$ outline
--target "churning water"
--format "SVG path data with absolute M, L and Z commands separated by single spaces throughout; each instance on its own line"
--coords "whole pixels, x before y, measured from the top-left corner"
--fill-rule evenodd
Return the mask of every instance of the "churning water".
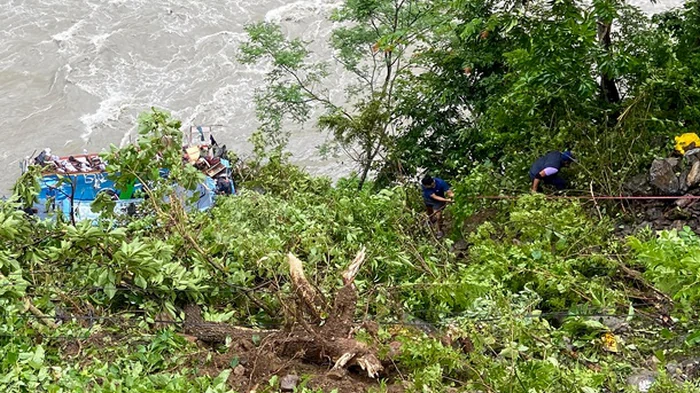
M 168 109 L 187 126 L 197 124 L 218 124 L 217 139 L 233 150 L 244 154 L 251 149 L 246 139 L 257 126 L 252 98 L 256 87 L 261 85 L 264 68 L 239 65 L 235 59 L 238 46 L 245 38 L 243 25 L 262 20 L 280 22 L 287 34 L 318 42 L 325 42 L 333 25 L 325 18 L 342 0 L 178 0 L 2 0 L 0 6 L 0 195 L 7 192 L 19 174 L 19 161 L 37 150 L 49 147 L 58 155 L 101 150 L 110 145 L 127 143 L 134 134 L 137 115 L 152 106 Z M 294 154 L 294 161 L 315 173 L 322 173 L 335 177 L 352 169 L 349 162 L 322 159 L 315 148 L 326 138 L 309 125 L 295 130 L 289 148 Z M 644 0 L 638 4 L 647 12 L 658 12 L 679 4 L 681 0 L 662 0 L 655 4 Z M 329 88 L 342 95 L 342 76 L 329 81 Z M 316 57 L 330 60 L 330 55 L 323 45 L 315 45 Z

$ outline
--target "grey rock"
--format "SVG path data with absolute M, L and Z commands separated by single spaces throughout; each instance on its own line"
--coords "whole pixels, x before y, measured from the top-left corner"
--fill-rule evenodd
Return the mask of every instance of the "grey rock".
M 669 376 L 679 381 L 695 381 L 700 379 L 700 357 L 696 357 L 687 359 L 679 363 L 675 361 L 671 361 L 666 364 L 665 369 Z
M 292 391 L 295 389 L 299 382 L 299 376 L 293 374 L 289 374 L 281 378 L 280 383 L 280 389 L 283 391 Z
M 629 193 L 633 195 L 651 195 L 651 187 L 648 180 L 648 176 L 644 173 L 640 173 L 632 177 L 624 183 L 623 188 Z
M 593 318 L 607 327 L 613 332 L 618 333 L 616 332 L 621 332 L 629 328 L 629 325 L 625 319 L 613 316 L 605 316 L 601 317 Z
M 652 163 L 649 174 L 650 176 L 650 183 L 661 192 L 665 194 L 676 194 L 679 190 L 679 181 L 674 171 L 674 164 L 673 159 L 655 159 Z
M 683 209 L 690 206 L 696 202 L 696 199 L 686 198 L 681 198 L 674 201 L 675 205 L 682 209 Z M 687 194 L 683 196 L 691 196 Z
M 662 209 L 656 207 L 652 207 L 648 209 L 647 209 L 645 213 L 645 219 L 649 221 L 655 221 L 662 218 L 663 217 L 663 213 Z
M 626 237 L 632 235 L 634 232 L 634 228 L 628 225 L 619 225 L 616 229 L 616 234 L 619 236 Z
M 467 242 L 463 239 L 459 239 L 458 241 L 453 244 L 452 248 L 453 252 L 458 251 L 462 251 L 467 250 L 469 246 Z
M 691 213 L 687 211 L 680 208 L 676 208 L 670 210 L 666 212 L 664 216 L 666 219 L 675 221 L 676 220 L 687 220 L 691 218 Z
M 664 160 L 666 161 L 671 165 L 673 169 L 677 169 L 680 163 L 680 158 L 676 157 L 671 157 Z
M 690 164 L 692 164 L 696 161 L 700 160 L 700 148 L 696 148 L 688 151 L 684 154 L 684 157 L 686 161 Z
M 670 362 L 666 364 L 665 369 L 669 376 L 674 377 L 683 377 L 683 370 L 681 366 L 676 362 Z
M 241 375 L 242 377 L 245 373 L 245 368 L 244 366 L 239 364 L 233 370 L 233 374 L 240 377 Z
M 699 183 L 700 183 L 700 161 L 695 161 L 692 165 L 685 182 L 688 188 L 691 188 L 695 186 Z
M 689 169 L 684 169 L 681 173 L 679 177 L 679 188 L 680 193 L 685 193 L 687 192 L 689 188 L 686 181 L 689 173 Z
M 686 222 L 682 220 L 675 220 L 671 225 L 671 229 L 675 229 L 678 231 L 682 231 L 684 227 L 686 224 Z
M 642 221 L 644 222 L 640 223 L 636 229 L 637 231 L 640 230 L 647 228 L 652 228 L 652 223 L 648 221 Z
M 664 220 L 659 220 L 653 223 L 652 228 L 655 229 L 659 230 L 663 229 L 667 229 L 672 226 L 675 223 L 671 221 L 666 219 L 662 219 Z
M 700 356 L 695 358 L 688 359 L 679 364 L 688 380 L 693 380 L 700 379 Z
M 627 384 L 638 389 L 642 393 L 648 392 L 655 381 L 657 373 L 649 370 L 644 370 L 632 375 L 627 378 Z

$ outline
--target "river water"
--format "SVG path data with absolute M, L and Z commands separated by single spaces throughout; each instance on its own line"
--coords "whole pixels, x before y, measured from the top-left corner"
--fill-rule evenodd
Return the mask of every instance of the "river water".
M 264 68 L 239 65 L 235 59 L 238 46 L 246 38 L 242 27 L 248 23 L 264 20 L 280 23 L 288 34 L 321 43 L 326 42 L 332 26 L 325 18 L 341 0 L 170 0 L 1 0 L 0 9 L 0 195 L 7 192 L 19 174 L 19 161 L 46 146 L 59 155 L 88 151 L 97 152 L 113 144 L 125 144 L 134 135 L 136 119 L 139 113 L 153 106 L 169 110 L 187 126 L 197 124 L 217 124 L 217 140 L 243 156 L 251 150 L 247 138 L 257 126 L 252 98 L 256 87 L 261 86 Z M 297 164 L 304 166 L 312 172 L 337 177 L 353 169 L 345 159 L 322 159 L 315 148 L 326 139 L 309 124 L 295 129 L 289 147 Z M 649 13 L 659 12 L 681 4 L 679 0 L 661 0 L 655 4 L 648 1 L 634 0 L 636 4 Z M 344 86 L 342 76 L 329 81 L 332 90 L 341 95 Z M 328 60 L 331 56 L 322 44 L 315 44 L 315 57 Z

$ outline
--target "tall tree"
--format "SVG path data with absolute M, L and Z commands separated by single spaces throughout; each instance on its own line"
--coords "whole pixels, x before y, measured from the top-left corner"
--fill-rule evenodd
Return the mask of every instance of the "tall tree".
M 437 3 L 424 0 L 348 0 L 332 15 L 332 20 L 340 26 L 333 31 L 330 42 L 333 52 L 333 61 L 341 67 L 350 79 L 344 99 L 334 101 L 324 84 L 329 64 L 308 62 L 310 53 L 304 41 L 285 38 L 279 27 L 268 23 L 256 23 L 245 28 L 250 39 L 241 46 L 240 62 L 251 64 L 267 62 L 273 66 L 268 73 L 266 86 L 257 93 L 256 100 L 261 127 L 278 149 L 284 145 L 289 135 L 281 130 L 284 118 L 301 123 L 311 119 L 314 109 L 321 109 L 318 125 L 332 134 L 335 146 L 344 150 L 359 166 L 361 188 L 379 158 L 386 158 L 392 150 L 401 120 L 397 110 L 396 84 L 410 73 L 414 65 L 412 51 L 429 34 Z

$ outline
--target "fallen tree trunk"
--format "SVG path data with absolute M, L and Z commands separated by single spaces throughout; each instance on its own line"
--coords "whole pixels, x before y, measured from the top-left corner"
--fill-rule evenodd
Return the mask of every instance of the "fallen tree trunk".
M 279 330 L 268 330 L 254 329 L 242 327 L 236 327 L 225 323 L 209 322 L 203 320 L 200 307 L 194 304 L 189 304 L 184 307 L 185 319 L 183 326 L 184 333 L 195 337 L 203 342 L 213 344 L 225 342 L 227 337 L 238 340 L 247 340 L 252 342 L 253 336 L 264 337 L 279 332 Z

